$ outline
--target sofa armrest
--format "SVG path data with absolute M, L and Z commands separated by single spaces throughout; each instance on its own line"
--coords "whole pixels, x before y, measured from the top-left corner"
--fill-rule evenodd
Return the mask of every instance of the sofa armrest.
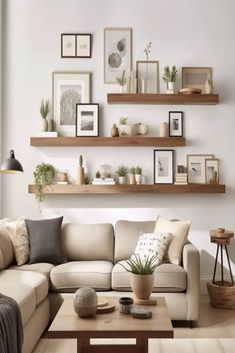
M 191 320 L 191 321 L 199 319 L 200 305 L 200 257 L 198 249 L 191 243 L 186 243 L 183 249 L 183 255 L 182 259 L 184 268 L 187 273 L 187 287 L 186 294 L 188 307 L 187 314 L 187 320 Z

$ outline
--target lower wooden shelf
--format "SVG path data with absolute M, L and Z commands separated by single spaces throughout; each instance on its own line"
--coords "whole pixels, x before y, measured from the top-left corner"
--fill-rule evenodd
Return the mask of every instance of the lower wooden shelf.
M 136 193 L 225 193 L 225 185 L 217 184 L 191 184 L 185 185 L 163 184 L 153 184 L 131 185 L 127 184 L 121 185 L 117 184 L 115 185 L 75 185 L 77 184 L 60 185 L 56 184 L 51 186 L 44 186 L 42 191 L 46 194 L 113 194 Z M 28 185 L 28 193 L 35 193 L 35 185 Z

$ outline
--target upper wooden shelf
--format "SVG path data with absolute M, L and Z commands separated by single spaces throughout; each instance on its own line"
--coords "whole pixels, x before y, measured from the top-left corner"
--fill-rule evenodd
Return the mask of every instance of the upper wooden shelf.
M 110 93 L 106 95 L 108 104 L 149 104 L 168 105 L 172 104 L 179 105 L 213 105 L 219 103 L 219 94 L 187 94 L 189 95 L 183 94 L 134 94 Z
M 30 137 L 30 145 L 36 147 L 67 147 L 84 146 L 107 147 L 149 147 L 147 146 L 153 147 L 157 146 L 162 147 L 178 147 L 185 146 L 185 137 L 170 137 L 166 138 L 158 137 L 104 137 Z
M 163 184 L 153 184 L 131 185 L 127 184 L 123 185 L 115 184 L 117 185 L 78 185 L 74 184 L 62 185 L 56 185 L 49 186 L 44 186 L 42 191 L 46 194 L 113 194 L 136 193 L 225 193 L 225 185 L 211 184 L 191 184 L 185 185 Z M 35 185 L 28 185 L 28 193 L 35 193 Z

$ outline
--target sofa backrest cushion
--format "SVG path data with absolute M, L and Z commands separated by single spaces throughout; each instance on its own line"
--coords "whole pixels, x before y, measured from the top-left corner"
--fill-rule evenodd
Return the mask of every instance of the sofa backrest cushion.
M 69 223 L 62 226 L 61 247 L 63 254 L 68 261 L 84 261 L 100 260 L 113 262 L 114 242 L 114 233 L 112 224 L 77 224 Z
M 120 220 L 116 222 L 115 229 L 115 253 L 114 257 L 116 262 L 124 260 L 130 259 L 136 247 L 138 239 L 140 235 L 140 232 L 147 233 L 153 233 L 155 226 L 156 221 L 134 221 Z
M 14 252 L 12 242 L 5 227 L 6 222 L 10 220 L 7 219 L 4 219 L 0 220 L 0 270 L 1 270 L 9 266 L 14 260 Z

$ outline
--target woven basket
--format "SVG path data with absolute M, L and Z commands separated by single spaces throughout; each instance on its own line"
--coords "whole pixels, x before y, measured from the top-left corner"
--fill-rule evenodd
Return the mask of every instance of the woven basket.
M 235 285 L 231 285 L 231 283 L 226 281 L 223 282 L 224 285 L 222 286 L 220 281 L 216 281 L 215 283 L 208 282 L 207 284 L 207 288 L 210 299 L 212 305 L 219 308 L 231 309 L 235 309 Z

